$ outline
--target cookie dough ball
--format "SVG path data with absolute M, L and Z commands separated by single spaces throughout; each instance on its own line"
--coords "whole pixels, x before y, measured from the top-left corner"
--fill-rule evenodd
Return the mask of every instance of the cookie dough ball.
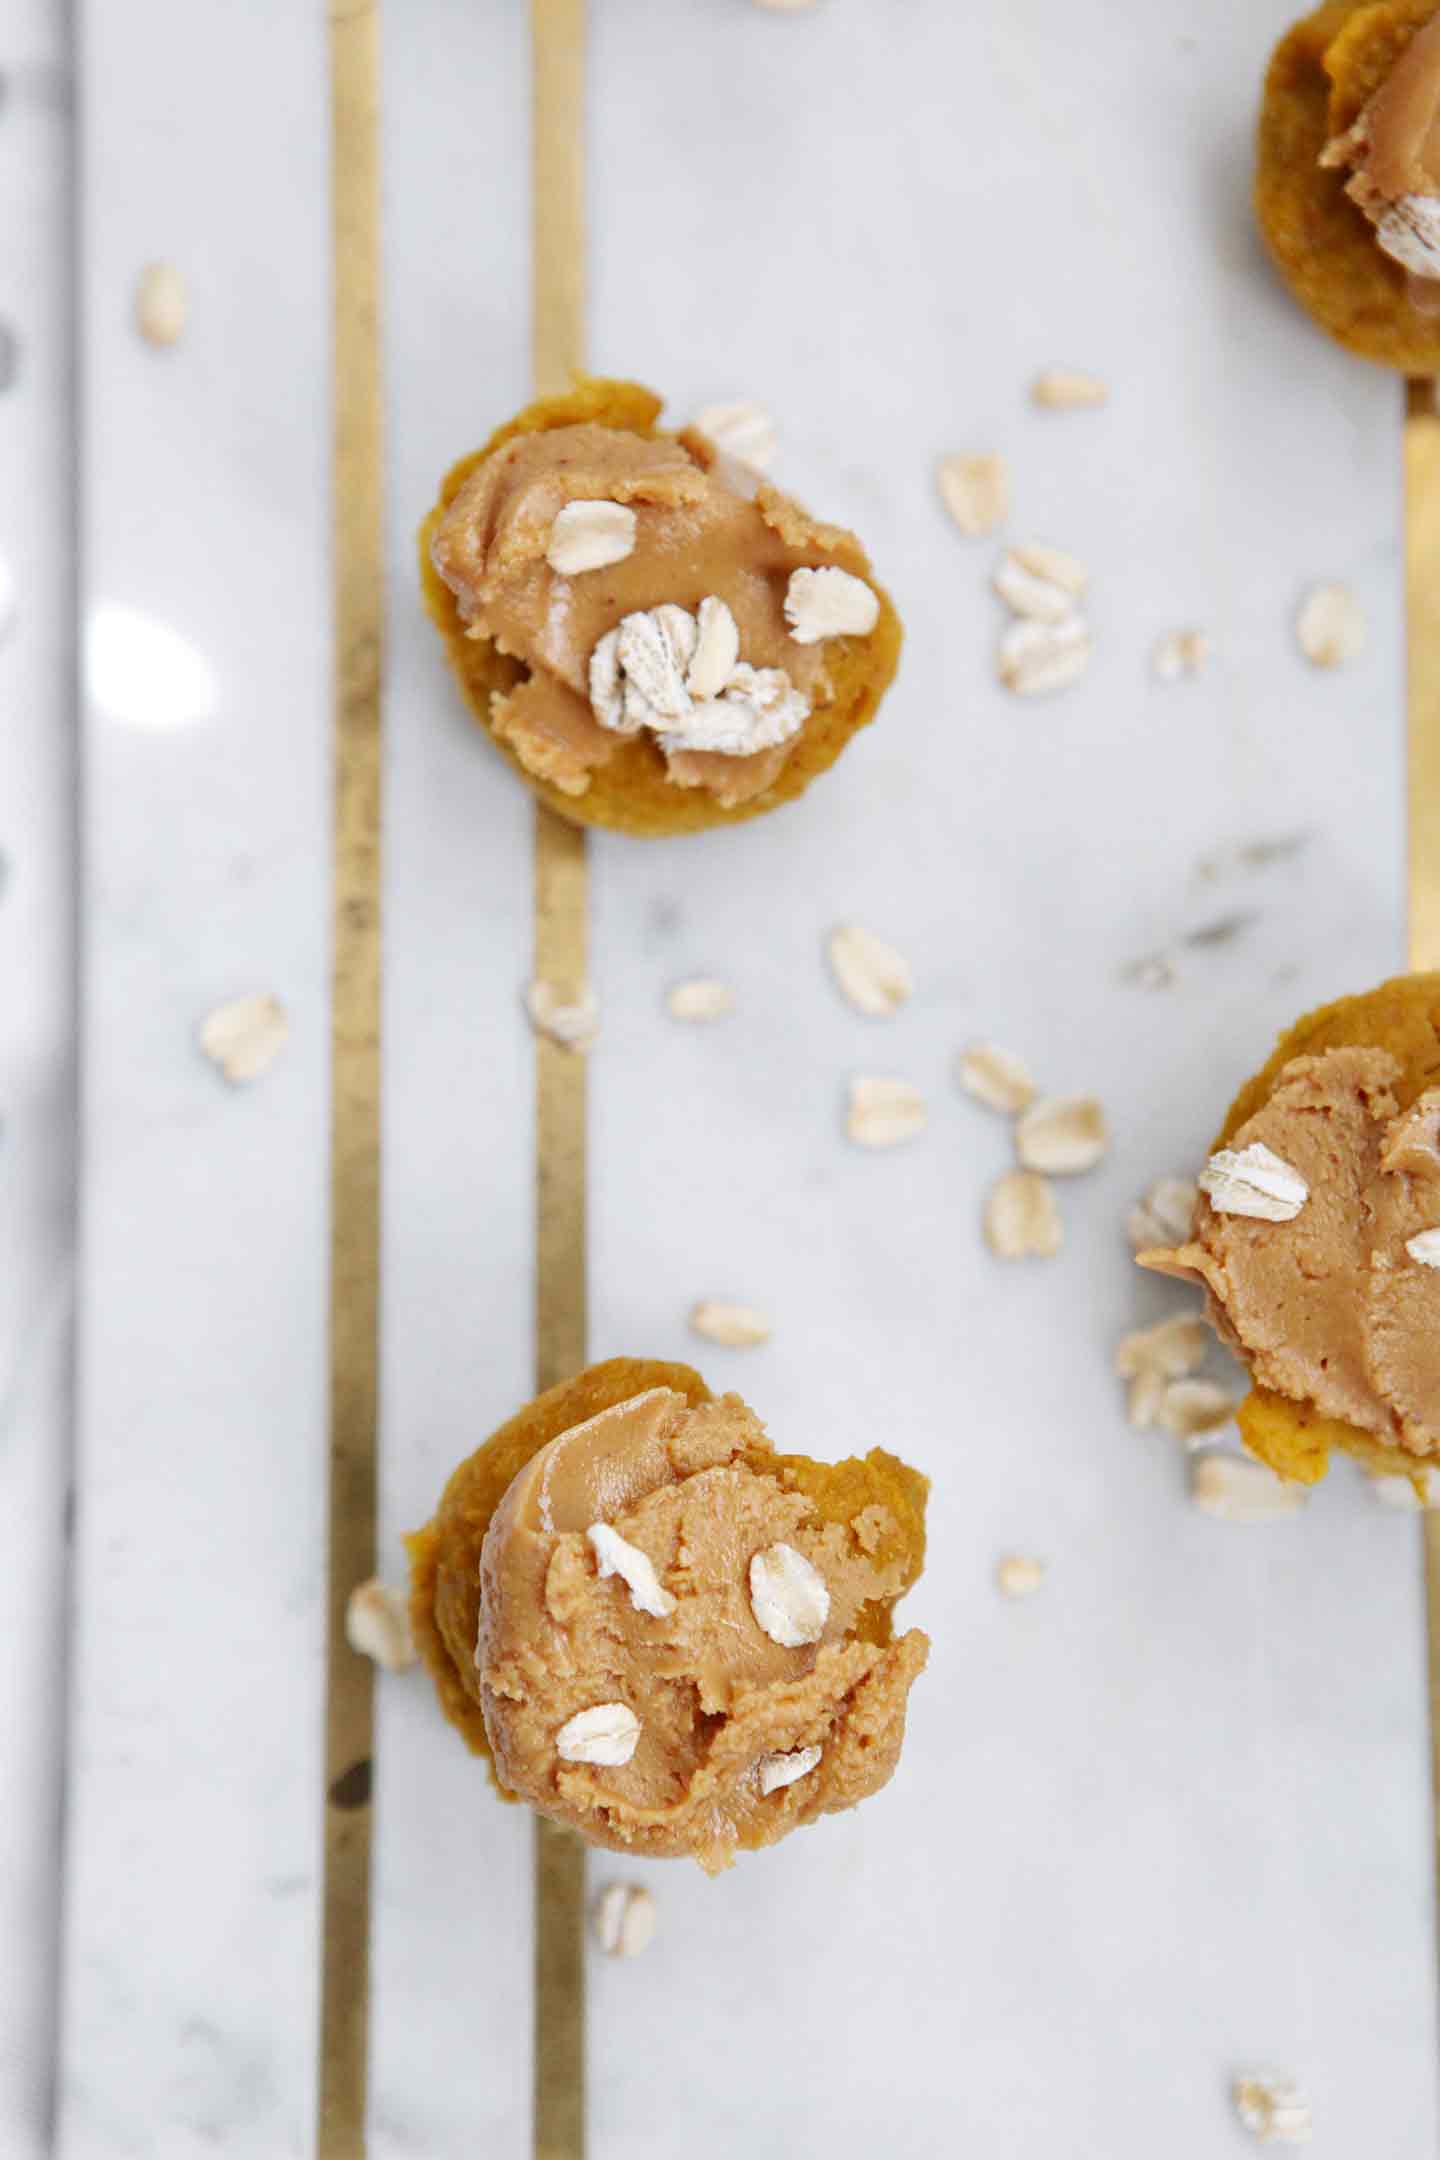
M 691 1856 L 710 1872 L 824 1814 L 850 1807 L 888 1782 L 901 1752 L 908 1692 L 929 1654 L 924 1634 L 893 1635 L 892 1608 L 923 1566 L 926 1479 L 882 1451 L 834 1465 L 776 1454 L 754 1414 L 735 1396 L 713 1397 L 689 1367 L 615 1359 L 536 1399 L 482 1446 L 452 1477 L 433 1522 L 410 1541 L 415 1636 L 447 1713 L 490 1764 L 499 1788 L 604 1847 L 658 1857 Z
M 818 520 L 693 430 L 671 435 L 656 428 L 662 401 L 634 383 L 580 379 L 571 394 L 534 403 L 452 470 L 420 535 L 425 599 L 474 716 L 538 795 L 566 819 L 651 836 L 752 818 L 798 796 L 874 715 L 899 661 L 900 623 L 854 534 Z
M 1253 1452 L 1283 1476 L 1308 1484 L 1321 1478 L 1336 1447 L 1376 1469 L 1413 1473 L 1440 1456 L 1440 1234 L 1440 1162 L 1440 974 L 1404 977 L 1310 1013 L 1295 1024 L 1233 1103 L 1206 1171 L 1187 1242 L 1140 1255 L 1141 1264 L 1202 1284 L 1215 1329 L 1246 1363 L 1256 1384 L 1239 1413 L 1242 1435 Z
M 1289 31 L 1274 53 L 1267 76 L 1259 128 L 1255 204 L 1261 232 L 1282 276 L 1314 321 L 1361 357 L 1413 374 L 1440 369 L 1440 24 L 1434 0 L 1329 0 Z

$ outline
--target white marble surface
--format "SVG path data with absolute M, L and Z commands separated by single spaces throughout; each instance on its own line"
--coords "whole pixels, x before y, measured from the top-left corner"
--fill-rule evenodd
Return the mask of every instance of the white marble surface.
M 70 632 L 71 454 L 68 421 L 68 329 L 64 272 L 69 152 L 65 57 L 56 11 L 41 0 L 11 0 L 0 37 L 0 814 L 0 1641 L 0 2124 L 0 2153 L 21 2155 L 37 2148 L 49 2114 L 56 1976 L 55 1933 L 65 1629 L 63 1517 L 69 1472 L 74 1130 L 72 879 L 75 760 Z
M 1338 1475 L 1296 1524 L 1235 1531 L 1200 1520 L 1170 1443 L 1126 1428 L 1107 1367 L 1113 1338 L 1180 1293 L 1136 1281 L 1119 1221 L 1153 1174 L 1185 1166 L 1280 1022 L 1400 962 L 1399 391 L 1342 359 L 1293 314 L 1259 262 L 1245 208 L 1250 108 L 1286 0 L 1208 10 L 1015 0 L 1006 9 L 831 0 L 790 18 L 735 0 L 595 0 L 592 100 L 593 362 L 662 386 L 682 413 L 715 396 L 755 395 L 781 430 L 779 478 L 854 521 L 908 626 L 903 676 L 879 724 L 801 806 L 703 840 L 594 846 L 593 1349 L 686 1354 L 689 1302 L 731 1295 L 776 1322 L 769 1348 L 709 1353 L 788 1445 L 839 1452 L 883 1441 L 936 1477 L 931 1565 L 913 1617 L 935 1638 L 900 1776 L 885 1796 L 715 1883 L 657 1868 L 662 1933 L 646 1958 L 592 1977 L 595 2160 L 1042 2151 L 1208 2160 L 1246 2146 L 1225 2101 L 1236 2067 L 1275 2063 L 1303 2081 L 1323 2154 L 1433 2152 L 1438 2138 L 1420 1574 L 1414 1527 Z M 319 10 L 83 7 L 83 606 L 101 647 L 86 716 L 78 1505 L 59 2149 L 69 2160 L 310 2151 L 320 1781 L 329 746 L 325 49 Z M 409 539 L 441 468 L 527 393 L 524 9 L 444 0 L 390 7 L 386 19 L 389 730 L 383 1527 L 386 1566 L 454 1461 L 526 1392 L 530 1362 L 529 805 L 465 723 L 417 613 Z M 56 11 L 11 0 L 0 65 L 35 93 L 0 105 L 0 315 L 48 362 L 0 395 L 0 552 L 25 570 L 16 634 L 0 646 L 0 1520 L 25 1524 L 1 1575 L 0 2154 L 41 2149 L 53 1990 L 61 1468 L 67 1456 L 69 765 L 61 59 Z M 528 2147 L 529 1833 L 492 1801 L 420 1683 L 380 1691 L 377 1771 L 372 2149 L 518 2160 Z M 942 450 L 998 447 L 1012 459 L 1016 537 L 1055 540 L 1089 563 L 1099 652 L 1086 684 L 1050 703 L 1014 704 L 993 685 L 992 549 L 947 527 L 932 495 Z M 1003 1271 L 978 1240 L 1004 1135 L 953 1088 L 953 1053 L 974 1034 L 1024 1049 L 1048 1084 L 1104 1096 L 1117 1136 L 1095 1177 L 1067 1189 L 1065 1254 Z M 214 1002 L 269 987 L 292 1009 L 282 1062 L 254 1092 L 230 1094 L 193 1053 Z M 866 1023 L 839 1003 L 822 966 L 834 923 L 859 920 L 913 959 L 918 995 L 900 1019 Z M 889 1157 L 848 1149 L 841 1107 L 852 1071 L 900 1072 L 931 1101 L 930 1129 Z M 1365 657 L 1323 679 L 1296 657 L 1288 621 L 1303 586 L 1349 580 L 1372 623 Z M 128 319 L 139 265 L 175 260 L 193 290 L 185 344 L 157 355 Z M 1044 416 L 1023 385 L 1042 365 L 1075 364 L 1114 385 L 1103 414 Z M 737 986 L 734 1017 L 680 1029 L 661 1004 L 672 980 L 702 968 Z M 1200 682 L 1158 688 L 1153 638 L 1198 622 L 1216 643 Z M 1044 1591 L 1019 1607 L 991 1586 L 998 1552 L 1049 1562 Z M 1200 874 L 1237 843 L 1303 835 L 1266 871 Z M 1178 979 L 1160 993 L 1123 980 L 1141 955 L 1174 951 Z

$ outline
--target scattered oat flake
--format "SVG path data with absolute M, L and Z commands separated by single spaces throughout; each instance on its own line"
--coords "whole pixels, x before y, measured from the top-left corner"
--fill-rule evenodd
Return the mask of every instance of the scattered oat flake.
M 586 1534 L 596 1560 L 598 1576 L 602 1579 L 618 1577 L 628 1589 L 633 1609 L 655 1618 L 668 1618 L 675 1610 L 676 1599 L 661 1586 L 654 1564 L 642 1549 L 634 1545 L 604 1521 L 597 1521 L 588 1527 Z
M 864 1076 L 851 1080 L 846 1134 L 855 1143 L 871 1148 L 883 1148 L 906 1142 L 923 1132 L 927 1121 L 927 1107 L 920 1089 L 904 1079 Z
M 1199 674 L 1209 656 L 1209 639 L 1203 631 L 1192 628 L 1172 631 L 1159 638 L 1152 651 L 1151 666 L 1155 678 L 1162 683 L 1172 683 Z
M 696 1303 L 689 1316 L 689 1325 L 695 1334 L 711 1342 L 727 1347 L 750 1347 L 762 1345 L 771 1339 L 772 1329 L 769 1320 L 755 1308 L 741 1304 L 712 1300 Z
M 588 1763 L 618 1768 L 629 1762 L 635 1751 L 641 1731 L 640 1721 L 630 1707 L 618 1701 L 594 1706 L 576 1713 L 561 1728 L 556 1737 L 557 1752 L 563 1761 Z
M 773 461 L 777 450 L 776 430 L 768 414 L 756 403 L 744 400 L 708 405 L 697 414 L 694 425 L 718 450 L 757 471 L 767 470 Z
M 1127 1217 L 1126 1228 L 1129 1241 L 1136 1252 L 1179 1245 L 1187 1239 L 1199 1191 L 1198 1182 L 1189 1178 L 1164 1177 L 1152 1184 Z
M 667 1008 L 672 1018 L 689 1022 L 713 1021 L 730 1013 L 735 1007 L 735 992 L 729 984 L 714 978 L 691 978 L 673 986 L 667 997 Z
M 1316 667 L 1334 669 L 1356 658 L 1366 643 L 1367 628 L 1364 614 L 1350 589 L 1340 583 L 1316 585 L 1305 597 L 1296 620 L 1296 637 L 1303 655 Z
M 835 979 L 844 996 L 859 1012 L 876 1017 L 892 1016 L 911 996 L 914 985 L 910 967 L 899 951 L 871 932 L 855 924 L 837 928 L 828 940 L 828 954 Z
M 555 516 L 547 545 L 546 561 L 561 576 L 572 577 L 612 565 L 629 557 L 636 545 L 637 519 L 635 511 L 627 505 L 601 499 L 574 499 L 564 505 Z
M 1002 555 L 991 580 L 993 589 L 1017 617 L 1058 624 L 1070 616 L 1089 585 L 1088 573 L 1077 559 L 1057 549 L 1038 544 L 1012 546 Z
M 199 1047 L 230 1083 L 240 1085 L 259 1077 L 276 1058 L 288 1039 L 289 1025 L 284 1005 L 273 994 L 262 993 L 238 998 L 216 1008 L 203 1021 L 198 1032 Z
M 826 1580 L 810 1559 L 793 1547 L 781 1541 L 751 1556 L 748 1579 L 751 1608 L 760 1629 L 781 1647 L 793 1648 L 820 1641 L 829 1615 L 831 1599 Z
M 1232 2099 L 1239 2120 L 1258 2142 L 1297 2145 L 1309 2143 L 1312 2135 L 1312 2120 L 1310 2108 L 1291 2079 L 1267 2071 L 1237 2077 L 1232 2084 Z
M 1145 1329 L 1128 1333 L 1117 1346 L 1114 1363 L 1117 1376 L 1124 1378 L 1134 1378 L 1148 1371 L 1155 1371 L 1166 1381 L 1179 1379 L 1195 1371 L 1203 1361 L 1207 1345 L 1207 1328 L 1199 1314 L 1180 1314 Z
M 1002 1595 L 1012 1598 L 1024 1598 L 1040 1590 L 1045 1577 L 1045 1563 L 1036 1557 L 1017 1554 L 1006 1554 L 1000 1559 L 996 1568 L 996 1584 Z
M 1165 1398 L 1171 1384 L 1162 1371 L 1151 1366 L 1138 1372 L 1130 1383 L 1127 1400 L 1127 1417 L 1132 1428 L 1139 1430 L 1155 1429 L 1161 1425 Z
M 1016 1129 L 1016 1150 L 1023 1167 L 1049 1175 L 1075 1175 L 1090 1170 L 1102 1159 L 1109 1145 L 1108 1129 L 1102 1106 L 1092 1095 L 1063 1098 L 1044 1098 L 1031 1104 L 1020 1117 Z
M 1191 1456 L 1189 1469 L 1190 1497 L 1194 1507 L 1218 1520 L 1235 1523 L 1257 1523 L 1294 1515 L 1304 1506 L 1307 1488 L 1281 1479 L 1263 1463 L 1227 1449 L 1202 1449 Z
M 1440 1471 L 1428 1466 L 1422 1468 L 1419 1464 L 1411 1473 L 1388 1473 L 1364 1472 L 1375 1500 L 1386 1506 L 1408 1512 L 1416 1512 L 1440 1506 Z
M 1216 1212 L 1278 1222 L 1288 1222 L 1298 1215 L 1308 1199 L 1309 1186 L 1301 1174 L 1261 1142 L 1253 1142 L 1242 1150 L 1222 1149 L 1211 1157 L 1197 1182 Z
M 1408 1255 L 1418 1263 L 1427 1267 L 1440 1267 L 1440 1226 L 1419 1232 L 1407 1240 L 1405 1248 Z
M 417 1655 L 410 1627 L 408 1594 L 373 1578 L 353 1588 L 347 1603 L 345 1619 L 346 1639 L 351 1649 L 387 1670 L 400 1671 L 414 1666 Z
M 598 1948 L 607 1956 L 625 1958 L 639 1955 L 648 1947 L 655 1935 L 658 1917 L 655 1899 L 647 1889 L 639 1885 L 617 1882 L 606 1886 L 593 1901 L 591 1912 L 592 1933 Z
M 1036 1087 L 1027 1065 L 1018 1055 L 991 1043 L 983 1042 L 969 1046 L 961 1055 L 957 1064 L 957 1076 L 963 1089 L 975 1099 L 1004 1114 L 1014 1115 L 1024 1111 L 1035 1099 Z
M 1063 1226 L 1052 1188 L 1045 1178 L 1033 1171 L 1011 1170 L 998 1177 L 988 1197 L 984 1217 L 984 1234 L 994 1256 L 1004 1259 L 1054 1256 L 1063 1243 Z
M 592 1047 L 599 1034 L 599 1003 L 588 987 L 578 999 L 565 999 L 553 984 L 537 979 L 528 986 L 525 1001 L 533 1030 L 566 1050 L 583 1053 Z
M 1172 1382 L 1166 1388 L 1160 1405 L 1157 1423 L 1182 1441 L 1191 1442 L 1219 1431 L 1233 1420 L 1239 1407 L 1238 1397 L 1216 1383 L 1183 1377 Z
M 141 335 L 153 346 L 167 347 L 178 343 L 184 333 L 188 318 L 188 295 L 183 275 L 170 263 L 157 262 L 145 265 L 137 282 L 135 297 L 135 320 Z
M 1036 404 L 1049 409 L 1066 410 L 1101 407 L 1107 402 L 1109 394 L 1108 385 L 1096 375 L 1079 370 L 1051 369 L 1041 373 L 1032 384 L 1032 398 Z
M 771 1754 L 761 1758 L 758 1767 L 758 1784 L 763 1797 L 777 1790 L 783 1789 L 809 1775 L 819 1764 L 822 1754 L 821 1746 L 812 1745 L 789 1753 Z
M 1005 460 L 997 454 L 955 454 L 940 459 L 937 476 L 942 502 L 961 532 L 973 538 L 992 533 L 1008 516 L 1010 504 L 1009 474 Z
M 1022 617 L 1014 621 L 1003 634 L 998 650 L 997 671 L 1001 684 L 1018 696 L 1050 694 L 1070 686 L 1087 670 L 1092 650 L 1089 628 L 1080 616 L 1072 614 L 1052 623 Z

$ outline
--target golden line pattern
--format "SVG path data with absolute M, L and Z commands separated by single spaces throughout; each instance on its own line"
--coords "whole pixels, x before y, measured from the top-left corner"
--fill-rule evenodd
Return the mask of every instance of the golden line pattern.
M 563 390 L 583 364 L 585 295 L 584 108 L 586 0 L 531 0 L 532 92 L 532 369 L 537 396 Z M 534 1857 L 534 2160 L 583 2160 L 586 2139 L 584 2005 L 585 1855 L 575 1833 L 536 1818 Z M 536 1386 L 542 1390 L 582 1369 L 587 1357 L 586 1209 L 586 1078 L 584 1057 L 536 1037 Z M 585 835 L 543 806 L 537 806 L 534 847 L 534 969 L 568 998 L 583 990 L 587 968 L 587 863 Z
M 1412 969 L 1440 969 L 1440 401 L 1435 380 L 1423 379 L 1409 384 L 1405 433 L 1405 510 L 1408 744 L 1408 877 L 1409 961 Z M 1436 1831 L 1440 1839 L 1440 1514 L 1423 1515 L 1432 1770 Z
M 375 1571 L 379 1295 L 381 879 L 381 656 L 383 621 L 382 428 L 379 340 L 379 24 L 376 0 L 333 0 L 330 13 L 333 244 L 335 753 L 333 939 L 330 1380 L 327 1697 L 318 2136 L 320 2160 L 362 2160 L 365 2151 L 369 1986 L 373 1667 L 346 1647 L 344 1620 L 349 1591 Z

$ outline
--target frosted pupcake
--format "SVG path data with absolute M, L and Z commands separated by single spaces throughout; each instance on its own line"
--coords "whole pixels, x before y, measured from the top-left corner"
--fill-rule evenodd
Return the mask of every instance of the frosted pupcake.
M 591 1368 L 525 1407 L 454 1472 L 431 1523 L 411 1539 L 412 1625 L 447 1715 L 489 1765 L 497 1787 L 602 1846 L 656 1857 L 693 1856 L 710 1873 L 823 1814 L 848 1808 L 885 1785 L 899 1760 L 909 1690 L 929 1654 L 923 1633 L 893 1634 L 892 1609 L 923 1567 L 926 1479 L 883 1451 L 832 1465 L 775 1452 L 754 1414 L 733 1394 L 716 1399 L 688 1366 L 618 1358 Z
M 651 836 L 740 821 L 797 797 L 873 716 L 899 662 L 900 623 L 854 534 L 820 521 L 697 431 L 659 431 L 660 399 L 635 383 L 581 379 L 570 394 L 533 403 L 451 471 L 420 536 L 425 597 L 473 715 L 538 795 L 569 820 Z
M 1233 1103 L 1203 1176 L 1189 1237 L 1177 1247 L 1142 1251 L 1139 1264 L 1201 1284 L 1215 1329 L 1248 1366 L 1253 1384 L 1238 1417 L 1250 1450 L 1286 1478 L 1310 1484 L 1322 1477 L 1336 1448 L 1374 1469 L 1415 1474 L 1440 1458 L 1440 973 L 1400 978 L 1317 1010 L 1296 1022 Z
M 1255 202 L 1263 237 L 1287 285 L 1316 322 L 1352 352 L 1411 374 L 1440 370 L 1440 14 L 1433 0 L 1330 0 L 1291 29 L 1274 53 L 1266 81 L 1259 131 Z

